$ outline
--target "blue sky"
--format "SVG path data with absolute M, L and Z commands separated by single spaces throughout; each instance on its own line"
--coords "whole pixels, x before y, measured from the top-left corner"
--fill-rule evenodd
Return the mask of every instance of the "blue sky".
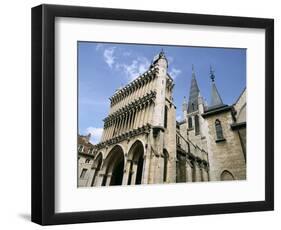
M 220 94 L 225 104 L 233 104 L 236 100 L 246 85 L 246 49 L 217 48 L 176 46 L 126 44 L 88 42 L 78 42 L 78 81 L 79 87 L 78 104 L 79 108 L 78 115 L 78 125 L 80 134 L 86 134 L 90 132 L 92 135 L 91 141 L 96 144 L 99 140 L 102 132 L 103 120 L 107 115 L 109 110 L 109 97 L 114 94 L 115 90 L 120 87 L 125 85 L 147 70 L 154 56 L 163 49 L 169 62 L 168 71 L 173 78 L 175 83 L 174 94 L 174 102 L 177 107 L 177 119 L 182 119 L 182 104 L 184 95 L 188 98 L 193 64 L 197 80 L 201 94 L 209 104 L 210 100 L 211 81 L 209 75 L 211 64 L 215 72 L 215 81 Z

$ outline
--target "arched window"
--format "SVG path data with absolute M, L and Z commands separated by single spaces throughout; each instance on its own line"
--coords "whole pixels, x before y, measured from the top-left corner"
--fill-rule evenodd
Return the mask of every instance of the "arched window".
M 90 161 L 90 159 L 88 157 L 85 161 L 85 163 L 89 163 Z
M 215 128 L 216 132 L 217 140 L 223 140 L 224 139 L 223 134 L 222 125 L 221 127 L 221 122 L 217 119 L 215 122 Z
M 195 118 L 195 135 L 198 135 L 200 132 L 199 118 L 198 115 L 195 115 L 194 120 Z
M 190 130 L 192 127 L 192 117 L 189 117 L 188 120 L 188 126 Z
M 164 119 L 164 128 L 167 128 L 167 124 L 168 116 L 167 118 L 168 114 L 168 108 L 169 107 L 165 106 Z
M 231 172 L 230 172 L 226 170 L 224 170 L 221 174 L 221 180 L 224 181 L 230 180 L 234 180 L 234 177 Z

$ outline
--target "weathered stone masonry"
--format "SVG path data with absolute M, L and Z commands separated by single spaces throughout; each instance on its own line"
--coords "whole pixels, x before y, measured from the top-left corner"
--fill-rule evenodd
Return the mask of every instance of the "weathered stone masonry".
M 223 104 L 214 82 L 214 76 L 211 72 L 212 86 L 212 104 L 207 106 L 200 93 L 193 67 L 189 99 L 188 103 L 184 98 L 183 109 L 184 120 L 176 122 L 176 107 L 173 102 L 173 96 L 174 82 L 167 72 L 168 62 L 162 51 L 154 59 L 149 70 L 124 87 L 116 91 L 110 99 L 110 110 L 108 115 L 104 120 L 104 129 L 100 144 L 92 145 L 89 141 L 89 137 L 79 136 L 78 157 L 78 187 L 93 186 L 150 184 L 186 182 L 194 182 L 237 179 L 246 179 L 246 129 L 245 102 L 246 98 L 244 92 L 233 106 L 227 106 Z M 224 140 L 216 140 L 216 134 L 223 134 Z M 83 144 L 89 147 L 83 149 Z

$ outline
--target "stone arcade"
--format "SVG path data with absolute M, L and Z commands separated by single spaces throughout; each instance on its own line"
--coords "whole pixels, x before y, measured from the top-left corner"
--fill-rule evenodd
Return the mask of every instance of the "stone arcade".
M 207 106 L 200 93 L 193 67 L 188 103 L 184 97 L 183 108 L 183 121 L 176 121 L 176 107 L 173 102 L 173 93 L 174 83 L 168 72 L 168 62 L 163 52 L 160 52 L 154 59 L 150 67 L 146 72 L 124 87 L 116 91 L 110 99 L 110 110 L 108 115 L 104 120 L 104 129 L 100 143 L 93 145 L 89 142 L 90 136 L 78 136 L 78 187 L 90 186 L 127 185 L 209 181 L 228 180 L 241 180 L 246 179 L 246 90 L 244 90 L 236 102 L 230 106 L 224 104 L 216 87 L 214 72 L 210 70 L 211 84 L 211 104 Z

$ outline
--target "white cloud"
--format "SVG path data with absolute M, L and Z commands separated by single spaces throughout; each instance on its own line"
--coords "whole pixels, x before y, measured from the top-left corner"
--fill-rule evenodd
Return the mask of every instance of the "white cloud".
M 130 81 L 134 80 L 136 78 L 143 73 L 149 68 L 150 63 L 147 58 L 143 57 L 139 57 L 131 62 L 131 64 L 118 64 L 117 63 L 116 68 L 119 69 L 125 73 L 129 80 Z
M 181 121 L 182 120 L 182 116 L 181 115 L 177 115 L 176 118 L 177 121 Z
M 115 62 L 116 58 L 114 55 L 115 47 L 112 47 L 105 49 L 103 53 L 104 59 L 106 63 L 107 63 L 110 68 L 112 68 Z
M 111 69 L 115 69 L 122 72 L 128 80 L 128 81 L 132 81 L 133 80 L 143 73 L 148 70 L 150 63 L 150 62 L 147 58 L 143 57 L 138 57 L 134 59 L 129 63 L 122 61 L 122 57 L 128 57 L 132 55 L 133 54 L 129 51 L 124 51 L 123 53 L 117 52 L 116 51 L 116 47 L 111 47 L 105 48 L 101 45 L 97 45 L 95 50 L 99 50 L 103 49 L 103 56 L 104 60 Z
M 86 129 L 86 133 L 90 133 L 91 135 L 91 139 L 90 141 L 94 144 L 96 144 L 100 142 L 102 136 L 103 130 L 103 128 L 89 127 Z
M 169 74 L 170 74 L 171 77 L 175 80 L 178 75 L 182 72 L 180 69 L 172 68 Z

